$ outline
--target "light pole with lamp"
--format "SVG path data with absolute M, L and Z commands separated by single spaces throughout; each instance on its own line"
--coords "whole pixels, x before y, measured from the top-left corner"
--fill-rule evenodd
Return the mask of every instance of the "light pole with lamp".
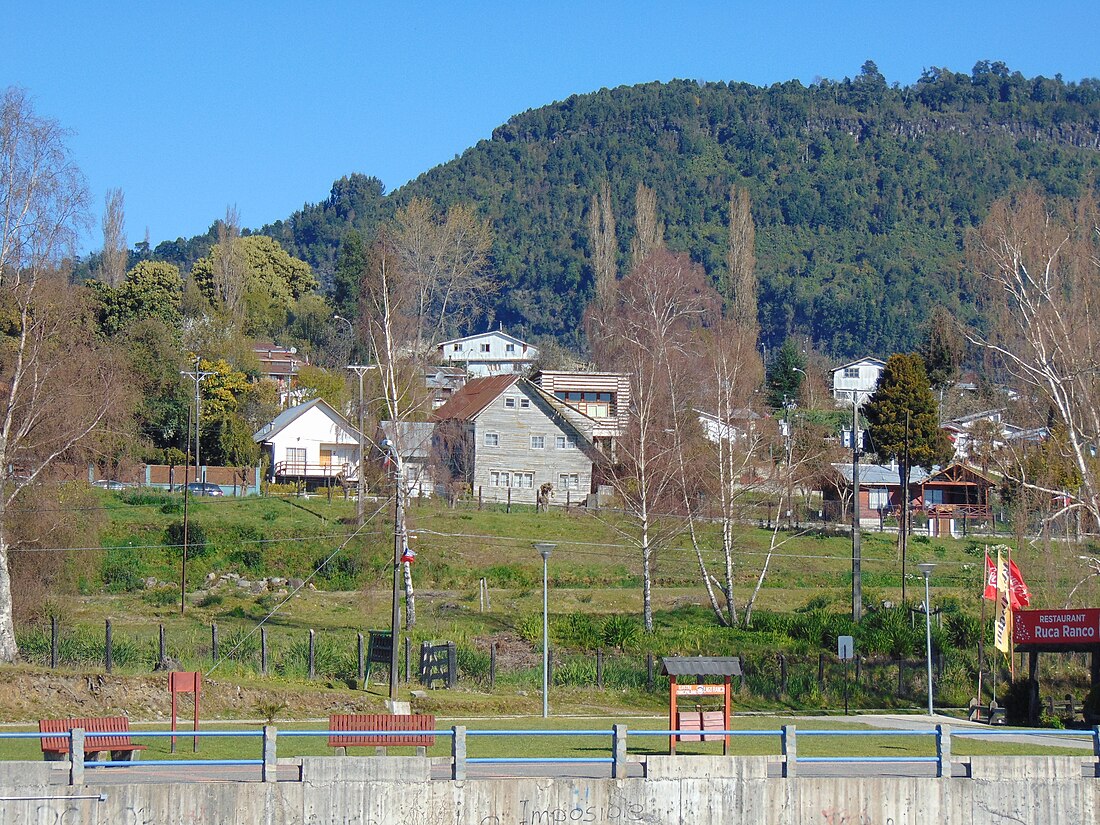
M 935 564 L 926 562 L 917 565 L 924 578 L 925 589 L 926 593 L 925 602 L 926 624 L 926 647 L 928 690 L 928 715 L 933 716 L 933 705 L 932 661 L 931 644 L 929 579 Z
M 533 545 L 539 552 L 543 560 L 543 683 L 542 690 L 543 708 L 542 712 L 543 718 L 548 718 L 548 667 L 549 663 L 548 644 L 548 560 L 556 544 L 545 542 L 537 542 Z

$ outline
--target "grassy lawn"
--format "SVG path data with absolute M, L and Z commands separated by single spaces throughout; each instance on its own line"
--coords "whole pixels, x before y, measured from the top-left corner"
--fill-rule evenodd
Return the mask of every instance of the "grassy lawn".
M 667 730 L 667 719 L 649 716 L 541 718 L 533 716 L 492 719 L 436 718 L 438 731 L 462 724 L 468 728 L 467 748 L 469 757 L 601 757 L 610 756 L 612 724 L 625 724 L 628 728 L 629 753 L 636 755 L 667 754 L 669 741 L 663 736 L 629 736 L 629 731 Z M 883 735 L 870 737 L 806 736 L 799 739 L 799 756 L 935 756 L 934 737 Z M 142 759 L 207 759 L 260 758 L 260 737 L 200 737 L 198 757 L 192 750 L 192 740 L 181 734 L 176 753 L 171 754 L 169 737 L 140 738 L 140 730 L 168 731 L 168 725 L 133 724 L 135 741 L 148 746 Z M 959 756 L 1067 755 L 1091 758 L 1088 751 L 1067 747 L 1003 742 L 999 738 L 979 739 L 952 737 L 952 752 Z M 317 737 L 285 737 L 278 740 L 279 757 L 332 755 L 324 734 L 326 723 L 290 721 L 278 724 L 280 730 L 319 731 Z M 739 737 L 731 737 L 731 755 L 780 755 L 779 736 Z M 40 760 L 42 756 L 37 739 L 9 739 L 0 741 L 0 760 Z M 787 717 L 735 717 L 732 730 L 775 730 L 796 720 Z M 475 730 L 510 731 L 539 730 L 583 731 L 609 731 L 598 735 L 529 736 L 477 736 Z M 868 726 L 836 720 L 797 720 L 799 730 L 874 730 Z M 678 755 L 722 754 L 722 742 L 680 743 L 676 746 Z M 262 723 L 252 722 L 209 722 L 201 726 L 204 730 L 258 732 Z M 450 756 L 450 737 L 439 737 L 429 756 Z M 352 749 L 352 755 L 373 755 L 373 747 Z M 413 754 L 412 748 L 392 748 L 391 754 Z M 4 732 L 35 728 L 4 727 Z

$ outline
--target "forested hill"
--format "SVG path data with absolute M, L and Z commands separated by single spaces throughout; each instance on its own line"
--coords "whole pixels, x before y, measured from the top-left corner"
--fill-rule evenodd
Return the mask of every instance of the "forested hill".
M 633 194 L 638 181 L 655 189 L 669 247 L 690 252 L 717 281 L 725 268 L 727 201 L 731 183 L 750 189 L 756 223 L 761 327 L 769 344 L 791 333 L 808 335 L 836 356 L 889 352 L 915 345 L 927 308 L 940 303 L 965 316 L 972 312 L 973 293 L 962 263 L 966 230 L 980 223 L 994 198 L 1031 180 L 1052 194 L 1074 196 L 1094 182 L 1100 162 L 1100 82 L 1023 77 L 1000 64 L 979 63 L 970 75 L 932 69 L 911 87 L 891 87 L 869 61 L 854 80 L 816 82 L 807 88 L 796 81 L 760 88 L 745 84 L 678 81 L 601 90 L 517 115 L 454 161 L 437 167 L 386 197 L 378 180 L 357 175 L 337 182 L 329 201 L 305 208 L 284 222 L 264 228 L 326 276 L 346 225 L 368 229 L 414 195 L 428 197 L 442 205 L 471 200 L 492 223 L 495 236 L 492 264 L 501 284 L 492 314 L 509 329 L 525 335 L 552 334 L 567 344 L 578 345 L 581 315 L 593 287 L 585 216 L 593 193 L 608 179 L 615 199 L 622 273 L 633 230 Z

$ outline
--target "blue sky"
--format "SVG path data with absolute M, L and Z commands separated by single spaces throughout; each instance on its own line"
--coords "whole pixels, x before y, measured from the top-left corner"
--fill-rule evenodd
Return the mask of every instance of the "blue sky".
M 148 2 L 9 2 L 0 31 L 0 84 L 27 88 L 38 110 L 74 131 L 69 145 L 87 178 L 97 216 L 108 187 L 125 191 L 128 236 L 132 244 L 149 234 L 152 243 L 202 232 L 233 203 L 245 225 L 254 227 L 287 216 L 302 204 L 324 199 L 333 180 L 352 171 L 375 175 L 391 190 L 461 153 L 516 113 L 599 88 L 676 78 L 768 83 L 852 76 L 871 58 L 890 82 L 913 83 L 929 65 L 968 72 L 979 59 L 1001 60 L 1028 76 L 1062 74 L 1067 81 L 1100 76 L 1100 2 L 765 3 L 429 2 L 416 3 Z M 85 238 L 85 252 L 100 244 L 98 230 Z

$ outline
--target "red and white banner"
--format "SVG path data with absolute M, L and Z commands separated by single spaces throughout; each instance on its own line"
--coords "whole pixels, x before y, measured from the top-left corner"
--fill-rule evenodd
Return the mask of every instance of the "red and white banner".
M 1011 594 L 1011 609 L 1030 606 L 1030 592 L 1015 562 L 1010 562 Z M 986 578 L 983 596 L 986 600 L 997 601 L 997 566 L 991 559 L 987 550 L 985 557 L 985 566 Z
M 1015 644 L 1045 644 L 1070 646 L 1077 645 L 1100 645 L 1100 608 L 1079 608 L 1059 610 L 1029 610 L 1017 612 L 1014 617 L 1014 640 Z

